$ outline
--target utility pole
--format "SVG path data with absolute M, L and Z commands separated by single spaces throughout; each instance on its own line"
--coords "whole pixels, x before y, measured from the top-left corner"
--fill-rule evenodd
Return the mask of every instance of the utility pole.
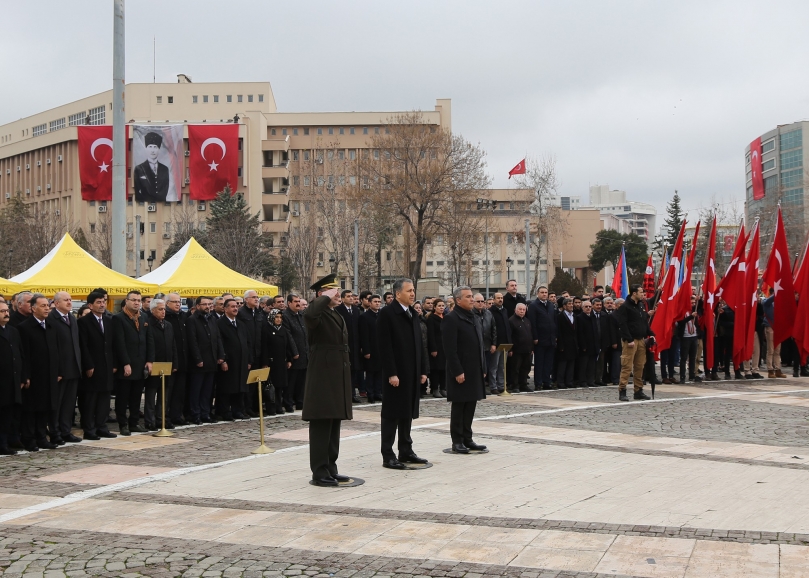
M 135 278 L 139 278 L 141 276 L 140 273 L 141 262 L 140 253 L 140 242 L 141 244 L 140 232 L 141 216 L 136 214 L 134 218 L 135 222 L 134 228 L 135 248 L 134 258 L 135 262 Z
M 125 106 L 124 102 L 125 72 L 125 0 L 114 0 L 113 63 L 113 142 L 111 222 L 112 248 L 111 263 L 112 269 L 120 273 L 126 274 L 126 174 Z
M 359 283 L 358 274 L 359 270 L 358 263 L 359 241 L 359 234 L 358 219 L 354 219 L 354 285 L 354 293 L 358 295 L 359 293 Z
M 526 280 L 526 300 L 527 302 L 530 298 L 530 234 L 529 219 L 526 218 L 524 222 L 525 224 L 525 251 L 526 257 L 525 262 L 526 272 L 525 270 Z

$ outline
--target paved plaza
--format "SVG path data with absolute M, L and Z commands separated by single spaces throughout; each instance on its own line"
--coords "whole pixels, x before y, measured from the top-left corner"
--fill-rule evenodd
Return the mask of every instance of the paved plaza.
M 4 576 L 188 576 L 449 577 L 453 578 L 575 576 L 712 577 L 809 577 L 809 379 L 788 379 L 659 386 L 654 402 L 618 403 L 615 387 L 529 393 L 487 399 L 479 405 L 474 427 L 476 442 L 488 445 L 490 453 L 466 456 L 449 454 L 449 403 L 433 398 L 422 400 L 422 417 L 414 423 L 414 449 L 434 467 L 405 472 L 381 468 L 378 404 L 355 406 L 355 420 L 343 424 L 339 472 L 364 479 L 366 484 L 350 488 L 320 488 L 309 485 L 307 429 L 299 414 L 267 418 L 267 444 L 277 451 L 259 457 L 250 453 L 258 444 L 258 420 L 180 428 L 169 439 L 137 434 L 0 459 L 0 573 Z

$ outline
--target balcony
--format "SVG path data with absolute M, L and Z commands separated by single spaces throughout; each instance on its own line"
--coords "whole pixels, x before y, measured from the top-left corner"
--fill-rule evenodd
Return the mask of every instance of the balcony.
M 262 151 L 281 151 L 288 152 L 290 147 L 289 142 L 289 136 L 282 138 L 273 138 L 262 141 Z
M 263 191 L 262 198 L 262 205 L 270 205 L 287 204 L 289 198 L 288 187 L 285 192 L 275 191 Z
M 288 214 L 285 218 L 277 220 L 268 220 L 262 221 L 262 231 L 266 233 L 285 233 L 289 230 L 289 225 Z
M 262 167 L 262 178 L 266 179 L 271 178 L 276 178 L 289 179 L 288 160 L 282 164 L 278 165 L 266 165 Z

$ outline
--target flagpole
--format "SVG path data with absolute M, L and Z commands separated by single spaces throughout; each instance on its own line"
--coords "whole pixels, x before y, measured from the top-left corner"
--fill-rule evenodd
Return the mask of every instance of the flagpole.
M 113 142 L 111 222 L 111 268 L 119 273 L 126 274 L 126 153 L 124 92 L 125 84 L 125 0 L 114 0 L 113 62 Z

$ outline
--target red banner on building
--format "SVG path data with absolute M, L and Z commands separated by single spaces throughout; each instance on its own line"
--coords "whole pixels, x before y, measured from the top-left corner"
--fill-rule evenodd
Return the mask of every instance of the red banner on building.
M 761 138 L 759 137 L 750 143 L 750 156 L 751 174 L 753 194 L 753 200 L 759 200 L 764 198 L 765 194 L 763 177 L 762 172 L 761 149 Z
M 189 158 L 190 198 L 196 200 L 211 200 L 228 185 L 234 193 L 238 184 L 238 136 L 239 126 L 235 124 L 224 124 L 220 125 L 188 125 L 189 149 L 190 153 Z
M 112 194 L 113 130 L 111 125 L 101 125 L 99 126 L 78 126 L 78 155 L 82 200 L 91 201 L 112 201 Z

